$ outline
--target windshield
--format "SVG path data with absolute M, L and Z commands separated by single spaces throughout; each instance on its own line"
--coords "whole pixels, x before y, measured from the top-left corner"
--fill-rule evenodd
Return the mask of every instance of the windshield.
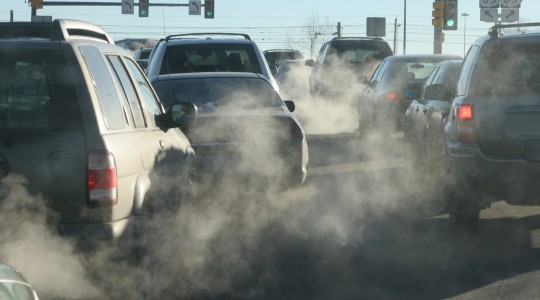
M 282 107 L 282 101 L 271 85 L 261 79 L 249 78 L 198 78 L 194 79 L 182 79 L 164 80 L 154 83 L 154 87 L 159 97 L 167 108 L 171 103 L 179 101 L 185 101 L 194 103 L 202 111 L 211 111 L 217 109 L 227 109 L 232 110 L 241 108 L 242 109 L 273 108 Z

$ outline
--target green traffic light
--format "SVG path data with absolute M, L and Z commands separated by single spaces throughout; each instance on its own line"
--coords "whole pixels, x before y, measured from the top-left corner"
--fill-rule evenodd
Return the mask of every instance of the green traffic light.
M 448 25 L 446 26 L 453 27 L 455 23 L 456 22 L 452 19 L 448 19 L 446 24 Z

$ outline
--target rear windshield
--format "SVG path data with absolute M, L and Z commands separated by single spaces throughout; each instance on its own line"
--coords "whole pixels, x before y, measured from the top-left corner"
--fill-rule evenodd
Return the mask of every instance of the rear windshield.
M 275 51 L 271 52 L 268 52 L 264 54 L 265 57 L 267 61 L 270 66 L 280 66 L 283 62 L 287 60 L 298 59 L 303 59 L 303 55 L 300 52 L 296 51 Z
M 70 72 L 60 50 L 45 49 L 11 48 L 9 49 L 0 49 L 0 131 L 68 131 L 81 129 L 80 111 Z
M 384 74 L 383 82 L 406 82 L 412 80 L 424 80 L 428 77 L 439 62 L 417 60 L 419 61 L 395 61 L 390 64 L 387 70 Z
M 161 67 L 160 74 L 180 73 L 229 71 L 232 72 L 248 72 L 261 74 L 261 68 L 255 52 L 253 46 L 249 44 L 243 44 L 225 43 L 219 44 L 215 43 L 194 44 L 167 46 L 166 55 Z
M 540 42 L 533 43 L 520 41 L 512 42 L 505 40 L 497 40 L 485 45 L 478 59 L 473 80 L 477 89 L 475 93 L 488 96 L 492 95 L 515 96 L 540 95 Z
M 197 78 L 195 79 L 183 79 L 159 81 L 154 84 L 154 88 L 166 108 L 170 106 L 173 102 L 182 101 L 193 102 L 200 110 L 229 109 L 241 109 L 281 107 L 282 102 L 278 95 L 269 83 L 264 80 L 252 78 Z
M 344 63 L 357 64 L 361 64 L 375 60 L 379 61 L 393 54 L 387 44 L 383 42 L 366 40 L 367 41 L 346 41 L 334 42 L 330 45 L 327 53 L 322 63 L 328 65 Z

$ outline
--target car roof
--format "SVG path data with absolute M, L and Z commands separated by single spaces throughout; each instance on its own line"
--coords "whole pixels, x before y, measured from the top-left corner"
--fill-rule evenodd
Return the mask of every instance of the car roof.
M 270 49 L 262 51 L 265 53 L 278 52 L 292 52 L 297 53 L 301 51 L 294 49 Z
M 195 72 L 191 73 L 183 73 L 165 74 L 154 77 L 159 81 L 163 80 L 178 79 L 194 79 L 215 78 L 237 78 L 256 79 L 260 79 L 267 80 L 263 75 L 254 73 L 246 72 Z
M 447 54 L 402 54 L 404 55 L 399 55 L 389 56 L 385 58 L 385 60 L 390 61 L 412 61 L 410 62 L 421 60 L 432 60 L 436 61 L 447 60 L 456 60 L 456 59 L 460 60 L 462 59 L 459 55 Z
M 16 269 L 6 264 L 2 263 L 0 263 L 0 281 L 9 280 L 17 280 L 22 282 L 26 282 L 26 280 L 22 274 Z

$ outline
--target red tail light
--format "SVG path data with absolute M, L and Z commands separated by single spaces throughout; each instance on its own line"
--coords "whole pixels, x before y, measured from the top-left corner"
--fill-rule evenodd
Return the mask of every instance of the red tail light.
M 402 94 L 394 92 L 390 92 L 388 93 L 387 94 L 387 99 L 392 101 L 396 101 L 398 102 L 402 100 L 403 100 Z
M 87 185 L 89 196 L 88 200 L 91 207 L 104 206 L 113 206 L 117 204 L 117 176 L 115 160 L 113 155 L 110 152 L 105 151 L 101 152 L 95 152 L 88 155 Z
M 475 142 L 477 138 L 474 126 L 473 109 L 473 105 L 462 105 L 457 108 L 457 125 L 458 139 L 465 142 Z

